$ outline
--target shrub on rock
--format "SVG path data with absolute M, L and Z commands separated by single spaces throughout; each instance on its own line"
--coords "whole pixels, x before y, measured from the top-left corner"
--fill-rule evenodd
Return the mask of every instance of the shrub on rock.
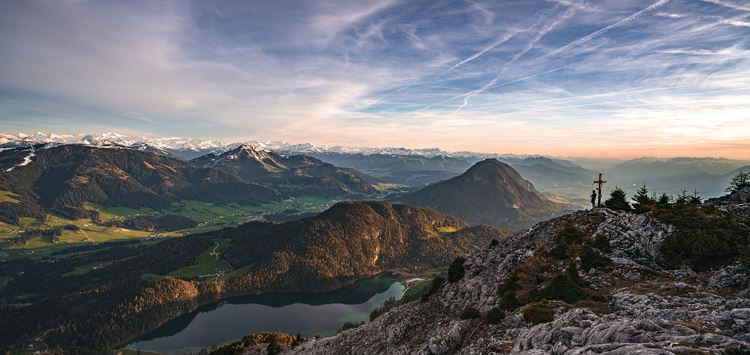
M 487 314 L 487 323 L 492 325 L 496 325 L 501 323 L 501 322 L 505 317 L 505 312 L 500 309 L 496 307 L 490 310 Z
M 533 324 L 538 324 L 550 322 L 554 320 L 554 316 L 553 312 L 546 299 L 538 302 L 530 304 L 523 308 L 522 313 L 525 320 L 530 322 Z
M 442 286 L 444 284 L 445 280 L 445 279 L 439 276 L 438 276 L 433 279 L 430 288 L 427 293 L 422 296 L 421 301 L 423 303 L 428 301 L 430 296 L 437 292 Z
M 604 267 L 608 266 L 613 262 L 609 258 L 600 254 L 589 245 L 585 244 L 582 248 L 581 257 L 581 268 L 587 272 L 593 268 Z
M 448 272 L 448 281 L 452 283 L 456 282 L 462 279 L 465 273 L 464 266 L 465 258 L 461 257 L 456 257 L 450 266 Z
M 520 301 L 516 298 L 515 293 L 518 289 L 518 275 L 515 273 L 511 273 L 505 281 L 498 286 L 498 293 L 500 296 L 500 302 L 498 306 L 500 309 L 507 310 L 512 310 L 518 308 L 520 305 Z
M 480 316 L 480 312 L 476 309 L 472 307 L 469 306 L 464 309 L 460 316 L 461 319 L 472 319 L 479 318 Z

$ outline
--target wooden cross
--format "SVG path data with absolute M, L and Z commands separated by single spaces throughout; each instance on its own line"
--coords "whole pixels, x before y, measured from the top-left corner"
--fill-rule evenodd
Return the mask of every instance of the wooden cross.
M 607 181 L 603 180 L 603 174 L 599 172 L 599 179 L 593 182 L 595 183 L 592 183 L 597 185 L 598 196 L 597 207 L 601 207 L 602 190 L 603 186 Z

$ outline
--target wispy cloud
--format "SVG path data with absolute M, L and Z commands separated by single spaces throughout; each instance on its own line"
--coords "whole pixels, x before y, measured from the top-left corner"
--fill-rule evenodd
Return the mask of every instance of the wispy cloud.
M 122 131 L 126 133 L 198 136 L 224 140 L 253 139 L 352 145 L 440 146 L 445 149 L 571 155 L 594 151 L 611 155 L 661 153 L 669 143 L 683 153 L 710 151 L 733 156 L 750 156 L 750 111 L 750 43 L 747 39 L 750 13 L 745 2 L 734 0 L 706 0 L 685 2 L 648 0 L 410 1 L 306 1 L 260 0 L 252 2 L 118 2 L 92 0 L 45 2 L 30 1 L 0 2 L 0 130 L 41 130 L 72 134 L 95 129 Z
M 571 48 L 582 45 L 612 30 L 625 25 L 635 20 L 644 14 L 659 8 L 670 2 L 672 0 L 661 0 L 653 4 L 626 17 L 614 23 L 589 34 L 578 39 L 549 53 L 547 56 L 553 56 Z
M 552 71 L 532 75 L 519 79 L 504 83 L 497 83 L 504 75 L 509 66 L 516 62 L 520 58 L 534 48 L 537 43 L 548 33 L 571 17 L 575 12 L 574 7 L 570 7 L 559 15 L 554 17 L 554 19 L 546 23 L 535 33 L 533 37 L 522 50 L 516 53 L 509 61 L 504 64 L 502 69 L 498 75 L 490 81 L 479 88 L 468 92 L 462 95 L 462 103 L 454 112 L 458 112 L 468 106 L 471 98 L 481 94 L 490 88 L 507 85 L 526 80 L 548 73 Z
M 748 6 L 739 5 L 732 2 L 719 0 L 700 0 L 707 3 L 708 3 L 717 5 L 728 8 L 730 9 L 743 11 L 750 12 L 750 7 Z
M 543 25 L 541 29 L 536 33 L 531 41 L 519 52 L 514 55 L 508 63 L 507 66 L 513 63 L 529 51 L 548 33 L 570 18 L 575 12 L 574 8 L 570 7 L 569 9 L 565 11 L 560 15 L 553 20 Z
M 719 50 L 701 49 L 679 48 L 659 50 L 658 53 L 667 54 L 689 55 L 706 56 L 719 56 L 726 59 L 745 58 L 750 58 L 750 50 L 741 49 L 736 46 L 732 47 Z
M 511 39 L 511 38 L 519 32 L 515 31 L 511 31 L 498 38 L 497 40 L 491 43 L 487 46 L 483 48 L 479 51 L 464 59 L 452 66 L 448 71 L 454 70 L 457 68 L 478 58 L 489 51 Z
M 469 103 L 469 99 L 474 96 L 478 95 L 491 88 L 501 87 L 517 83 L 531 79 L 560 70 L 560 68 L 556 68 L 544 72 L 530 75 L 517 79 L 509 81 L 503 82 L 499 82 L 499 77 L 494 78 L 494 79 L 480 88 L 476 90 L 470 92 L 461 96 L 463 99 L 463 104 L 456 109 L 456 113 L 466 107 Z
M 679 18 L 683 18 L 687 16 L 688 15 L 676 13 L 660 12 L 658 13 L 656 13 L 656 15 L 662 17 L 678 19 Z

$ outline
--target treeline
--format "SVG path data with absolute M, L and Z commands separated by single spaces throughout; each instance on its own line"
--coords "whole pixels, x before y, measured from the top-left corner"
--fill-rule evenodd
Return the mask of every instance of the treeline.
M 649 213 L 662 222 L 676 226 L 676 231 L 665 238 L 660 251 L 673 266 L 687 265 L 698 271 L 732 263 L 739 260 L 750 268 L 750 228 L 746 221 L 739 221 L 730 213 L 721 210 L 712 204 L 704 204 L 697 191 L 691 194 L 684 190 L 680 195 L 674 196 L 663 194 L 658 196 L 650 195 L 647 186 L 643 184 L 629 202 L 623 189 L 615 188 L 604 204 L 611 209 L 635 212 L 640 214 Z M 735 176 L 727 190 L 732 194 L 750 187 L 750 174 L 742 172 Z
M 193 283 L 173 279 L 153 284 L 142 279 L 142 275 L 151 273 L 164 275 L 181 267 L 193 264 L 197 256 L 213 245 L 212 239 L 203 237 L 192 237 L 166 240 L 155 245 L 138 245 L 120 244 L 92 253 L 72 255 L 67 257 L 37 261 L 26 259 L 5 261 L 0 268 L 0 277 L 12 278 L 0 292 L 0 319 L 13 327 L 0 327 L 0 349 L 21 348 L 27 340 L 47 329 L 55 329 L 44 339 L 50 346 L 63 348 L 73 353 L 98 353 L 177 315 L 193 305 L 181 299 L 174 299 L 176 293 L 190 297 L 196 296 L 188 290 Z M 111 265 L 81 274 L 71 273 L 78 268 L 100 264 L 112 261 Z M 149 305 L 162 305 L 150 309 Z M 172 286 L 171 282 L 182 282 Z
M 131 229 L 163 232 L 179 230 L 191 228 L 197 226 L 199 223 L 187 217 L 173 214 L 168 214 L 160 217 L 146 216 L 140 216 L 128 218 L 123 224 L 124 227 Z

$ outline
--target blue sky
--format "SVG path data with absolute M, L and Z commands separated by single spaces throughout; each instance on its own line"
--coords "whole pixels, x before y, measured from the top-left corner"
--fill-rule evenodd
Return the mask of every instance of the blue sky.
M 151 135 L 175 135 L 231 141 L 250 139 L 366 146 L 438 147 L 449 150 L 614 157 L 689 155 L 750 158 L 750 0 L 619 0 L 397 1 L 78 1 L 0 1 L 0 131 L 74 133 L 111 131 Z

